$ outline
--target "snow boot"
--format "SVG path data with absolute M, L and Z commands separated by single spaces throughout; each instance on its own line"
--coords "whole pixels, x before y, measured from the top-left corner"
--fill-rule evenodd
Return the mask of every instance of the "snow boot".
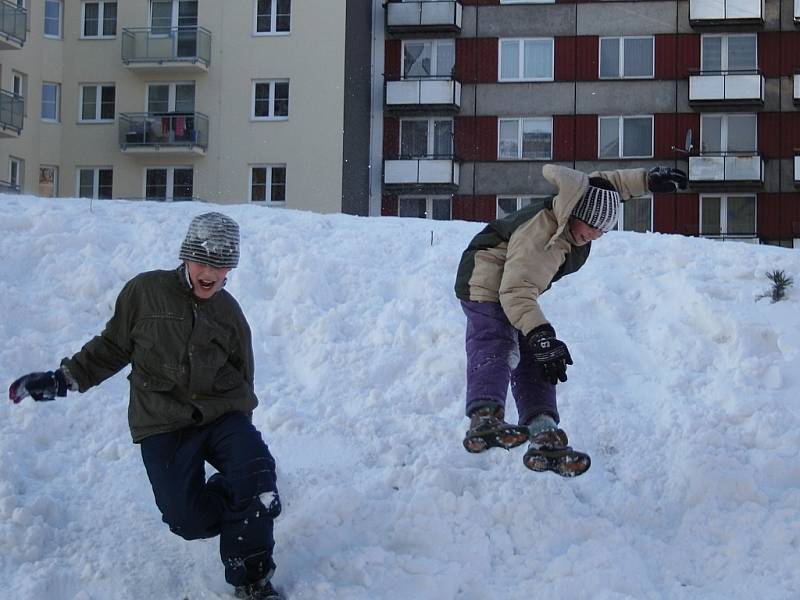
M 550 428 L 539 432 L 531 436 L 529 447 L 523 458 L 523 462 L 528 469 L 537 472 L 551 471 L 563 477 L 575 477 L 584 473 L 590 468 L 591 462 L 589 455 L 575 450 L 568 445 L 568 439 L 566 433 L 561 429 L 554 429 Z
M 284 600 L 284 596 L 274 589 L 270 581 L 265 578 L 259 581 L 242 586 L 236 586 L 235 591 L 235 597 L 242 600 Z
M 528 427 L 511 425 L 503 420 L 504 414 L 503 408 L 499 406 L 479 408 L 470 413 L 470 427 L 465 436 L 463 443 L 466 450 L 471 453 L 479 453 L 494 447 L 509 449 L 519 446 L 529 439 Z

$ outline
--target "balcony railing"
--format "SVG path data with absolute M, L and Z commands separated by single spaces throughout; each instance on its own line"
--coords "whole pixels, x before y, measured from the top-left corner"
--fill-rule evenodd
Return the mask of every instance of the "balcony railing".
M 699 156 L 689 156 L 689 180 L 693 183 L 714 182 L 737 183 L 764 183 L 764 162 L 762 157 L 754 152 L 722 152 L 718 153 L 705 153 Z
M 794 104 L 800 104 L 800 72 L 794 74 L 793 81 L 794 79 L 794 83 L 793 90 L 794 88 L 793 94 Z
M 738 24 L 756 24 L 764 22 L 764 0 L 689 0 L 689 20 L 692 25 Z
M 211 57 L 211 32 L 201 27 L 189 27 L 167 28 L 151 27 L 149 28 L 125 28 L 122 32 L 122 59 L 124 64 L 131 68 L 186 68 L 205 71 L 209 68 Z
M 726 102 L 741 104 L 746 103 L 764 103 L 764 76 L 757 70 L 750 71 L 702 71 L 690 75 L 689 86 L 689 102 L 715 103 Z
M 15 4 L 6 0 L 0 1 L 0 49 L 17 49 L 21 48 L 26 40 L 27 24 L 27 10 L 19 7 Z
M 460 163 L 452 156 L 438 156 L 402 158 L 395 160 L 385 160 L 384 165 L 384 184 L 388 189 L 399 190 L 406 190 L 455 191 L 459 185 Z
M 7 194 L 19 194 L 20 190 L 19 186 L 0 179 L 0 193 Z
M 415 78 L 386 82 L 385 103 L 387 108 L 401 111 L 417 111 L 415 110 L 457 112 L 461 105 L 461 83 L 450 78 Z
M 800 185 L 800 155 L 794 155 L 794 181 L 795 185 Z
M 800 0 L 795 0 L 794 3 L 794 20 L 796 24 L 800 24 Z
M 187 153 L 204 154 L 208 146 L 209 121 L 207 115 L 196 113 L 171 113 L 167 114 L 147 113 L 119 113 L 119 143 L 123 152 L 134 153 Z
M 386 5 L 386 28 L 389 33 L 397 33 L 415 31 L 436 32 L 460 32 L 462 21 L 462 5 L 460 1 L 446 0 L 424 0 L 418 1 L 396 0 L 389 0 Z
M 22 130 L 24 118 L 24 102 L 23 98 L 14 94 L 0 89 L 0 137 L 18 137 Z

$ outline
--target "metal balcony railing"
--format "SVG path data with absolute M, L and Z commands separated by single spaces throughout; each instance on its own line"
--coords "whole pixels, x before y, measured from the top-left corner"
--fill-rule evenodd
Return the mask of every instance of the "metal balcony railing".
M 745 183 L 764 183 L 764 161 L 760 154 L 753 152 L 722 152 L 710 153 L 706 152 L 699 156 L 689 156 L 689 181 L 696 183 L 710 182 Z
M 384 185 L 402 187 L 421 187 L 428 186 L 446 189 L 457 188 L 459 184 L 460 164 L 453 155 L 433 155 L 421 157 L 406 157 L 402 156 L 395 160 L 384 160 Z
M 9 194 L 19 194 L 20 190 L 19 186 L 3 180 L 0 180 L 0 193 Z
M 19 7 L 15 4 L 6 0 L 0 1 L 0 48 L 7 49 L 21 47 L 26 40 L 27 26 L 27 10 Z
M 122 32 L 122 59 L 124 64 L 131 67 L 144 66 L 154 66 L 171 67 L 188 65 L 204 69 L 208 68 L 211 58 L 211 32 L 201 27 L 184 27 L 170 28 L 146 27 L 144 28 L 124 28 Z
M 705 238 L 711 239 L 717 241 L 733 241 L 757 244 L 759 240 L 758 234 L 754 232 L 750 233 L 733 234 L 723 233 L 707 233 L 703 232 L 700 235 Z
M 689 84 L 689 102 L 709 102 L 764 103 L 764 85 L 765 79 L 759 70 L 746 70 L 744 71 L 699 71 L 690 73 Z
M 208 144 L 209 121 L 207 116 L 201 113 L 119 113 L 119 142 L 122 150 L 135 152 L 160 151 L 164 148 L 187 151 L 207 150 Z
M 0 90 L 0 136 L 17 136 L 22 132 L 24 117 L 24 98 L 4 90 Z
M 418 1 L 398 0 L 389 0 L 386 4 L 386 28 L 389 33 L 415 31 L 442 31 L 457 32 L 461 30 L 463 8 L 460 1 L 448 0 L 422 0 Z
M 689 20 L 692 25 L 708 25 L 724 23 L 728 24 L 735 23 L 764 23 L 764 0 L 689 0 Z
M 385 88 L 385 107 L 401 110 L 430 109 L 443 109 L 458 111 L 461 105 L 461 83 L 449 77 L 421 77 L 387 81 Z

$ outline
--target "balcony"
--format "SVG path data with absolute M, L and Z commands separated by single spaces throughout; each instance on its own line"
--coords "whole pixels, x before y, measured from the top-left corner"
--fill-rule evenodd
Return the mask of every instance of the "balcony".
M 794 83 L 793 88 L 793 98 L 795 104 L 800 104 L 800 73 L 795 73 L 793 79 Z
M 453 156 L 432 156 L 428 157 L 419 157 L 394 160 L 385 160 L 384 165 L 384 187 L 387 192 L 450 193 L 457 191 L 459 183 L 460 164 Z
M 794 21 L 796 25 L 800 25 L 800 0 L 795 0 L 794 3 Z
M 201 113 L 162 114 L 148 113 L 119 113 L 119 141 L 122 152 L 130 154 L 191 154 L 204 155 L 208 146 L 209 121 L 207 116 Z
M 751 183 L 764 184 L 764 162 L 762 157 L 754 152 L 723 152 L 721 153 L 705 153 L 700 156 L 689 156 L 689 183 Z
M 24 102 L 23 98 L 14 94 L 0 89 L 0 138 L 17 138 L 21 133 L 23 127 L 24 113 Z
M 129 68 L 149 71 L 158 70 L 174 71 L 178 70 L 208 72 L 211 56 L 211 32 L 201 27 L 153 28 L 124 28 L 122 32 L 122 61 Z
M 800 155 L 794 155 L 794 182 L 795 186 L 800 186 Z
M 764 25 L 764 0 L 689 0 L 689 21 L 692 26 L 721 25 Z
M 21 49 L 26 41 L 27 25 L 27 10 L 23 8 L 19 8 L 16 4 L 5 0 L 0 0 L 0 50 Z
M 752 71 L 706 71 L 690 74 L 689 83 L 689 102 L 699 104 L 764 104 L 764 76 L 757 70 Z
M 424 0 L 418 1 L 396 0 L 389 0 L 386 4 L 386 32 L 391 33 L 411 33 L 415 32 L 426 33 L 436 32 L 451 33 L 457 33 L 461 31 L 462 15 L 462 5 L 460 1 L 446 0 Z
M 5 194 L 19 194 L 20 192 L 19 186 L 0 179 L 0 193 Z
M 455 113 L 460 110 L 461 102 L 461 82 L 448 78 L 433 78 L 426 78 L 406 79 L 386 82 L 385 95 L 385 103 L 386 109 L 398 112 L 444 113 Z

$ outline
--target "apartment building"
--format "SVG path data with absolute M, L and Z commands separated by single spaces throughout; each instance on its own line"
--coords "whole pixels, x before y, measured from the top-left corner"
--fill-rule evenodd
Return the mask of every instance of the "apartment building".
M 368 214 L 369 192 L 371 2 L 367 0 L 97 0 L 0 0 L 0 176 L 6 187 L 37 195 L 170 200 L 197 198 L 217 203 L 244 202 L 328 212 Z
M 373 164 L 384 164 L 378 182 L 373 175 L 373 199 L 382 214 L 487 221 L 522 207 L 534 197 L 554 192 L 540 175 L 543 164 L 554 162 L 587 171 L 671 164 L 689 173 L 690 187 L 684 192 L 642 198 L 625 204 L 618 227 L 628 230 L 668 232 L 800 247 L 800 0 L 686 0 L 604 1 L 458 0 L 421 1 L 384 0 L 383 38 L 377 51 L 384 65 L 381 102 L 373 107 L 382 112 L 383 130 L 373 142 Z

